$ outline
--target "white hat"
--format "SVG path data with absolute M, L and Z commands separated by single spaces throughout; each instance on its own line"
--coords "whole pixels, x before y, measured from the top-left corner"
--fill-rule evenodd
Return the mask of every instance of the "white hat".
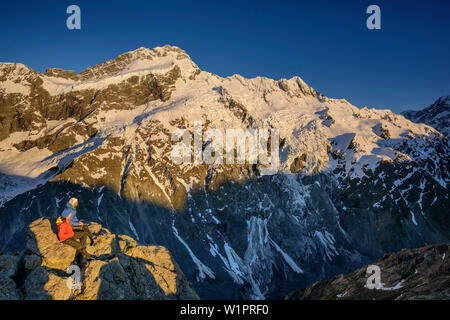
M 74 208 L 77 207 L 78 203 L 78 199 L 76 198 L 71 198 L 69 201 L 69 202 Z

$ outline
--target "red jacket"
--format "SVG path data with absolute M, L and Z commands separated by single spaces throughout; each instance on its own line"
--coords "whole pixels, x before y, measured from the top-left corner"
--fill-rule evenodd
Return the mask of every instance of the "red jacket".
M 63 219 L 58 219 L 57 223 L 56 223 L 58 227 L 58 235 L 59 239 L 61 242 L 74 236 L 74 232 L 73 231 L 69 220 L 67 219 L 61 218 Z

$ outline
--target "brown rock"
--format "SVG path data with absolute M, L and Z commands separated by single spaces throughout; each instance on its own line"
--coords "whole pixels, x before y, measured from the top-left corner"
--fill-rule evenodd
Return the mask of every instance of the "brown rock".
M 89 230 L 94 234 L 96 234 L 100 232 L 102 228 L 102 226 L 100 224 L 93 222 L 89 224 Z
M 32 271 L 28 276 L 25 281 L 24 285 L 25 295 L 25 299 L 30 300 L 67 300 L 72 295 L 72 291 L 67 285 L 67 278 L 60 277 L 53 273 L 48 272 L 45 268 L 39 267 Z
M 300 157 L 296 157 L 290 166 L 290 170 L 292 173 L 296 173 L 298 172 L 306 166 L 306 154 L 302 154 Z
M 130 248 L 135 247 L 138 245 L 136 241 L 132 238 L 128 236 L 124 235 L 119 235 L 118 238 L 118 244 L 121 251 L 123 252 Z
M 172 258 L 168 250 L 161 246 L 137 246 L 126 251 L 125 254 L 137 259 L 145 264 L 145 266 L 152 274 L 156 282 L 166 295 L 180 295 L 180 292 L 187 292 L 187 295 L 192 299 L 199 298 L 192 289 L 189 290 L 190 286 L 188 285 L 180 268 Z
M 116 250 L 115 248 L 116 246 L 116 236 L 113 234 L 107 233 L 97 237 L 93 245 L 87 247 L 87 251 L 88 253 L 97 257 L 105 256 L 106 257 L 111 257 Z
M 51 225 L 50 220 L 42 218 L 33 222 L 29 227 L 27 243 L 27 249 L 42 258 L 42 266 L 44 266 L 53 269 L 61 270 L 65 272 L 72 263 L 74 261 L 76 250 L 70 246 L 60 242 L 57 237 L 56 230 Z

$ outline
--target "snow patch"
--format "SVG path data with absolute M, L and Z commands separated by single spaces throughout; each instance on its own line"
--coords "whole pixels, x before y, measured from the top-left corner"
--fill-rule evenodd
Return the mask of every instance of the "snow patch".
M 139 237 L 139 236 L 132 222 L 131 221 L 130 217 L 129 220 L 129 226 L 131 230 L 135 236 L 136 240 L 140 241 L 138 240 L 140 240 Z
M 178 231 L 174 225 L 172 225 L 172 229 L 174 233 L 174 234 L 180 242 L 184 245 L 191 257 L 193 261 L 196 265 L 199 271 L 198 278 L 197 276 L 197 281 L 205 280 L 206 276 L 207 276 L 215 280 L 215 276 L 212 270 L 201 262 L 195 255 L 192 251 L 188 244 L 179 236 Z

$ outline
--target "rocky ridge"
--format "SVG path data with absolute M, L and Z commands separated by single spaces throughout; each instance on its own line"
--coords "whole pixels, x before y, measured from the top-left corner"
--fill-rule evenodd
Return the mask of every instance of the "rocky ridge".
M 44 299 L 62 300 L 133 299 L 198 299 L 198 296 L 187 281 L 181 270 L 167 249 L 161 246 L 142 246 L 130 237 L 123 235 L 114 235 L 97 223 L 90 224 L 90 229 L 97 237 L 94 244 L 88 247 L 88 252 L 94 256 L 94 260 L 88 261 L 82 266 L 80 275 L 81 283 L 81 288 L 70 289 L 67 285 L 71 273 L 67 274 L 69 266 L 75 265 L 75 249 L 58 241 L 54 227 L 49 219 L 42 218 L 33 222 L 29 227 L 27 235 L 27 247 L 22 251 L 15 254 L 8 253 L 0 255 L 0 300 L 9 299 L 39 300 Z
M 445 135 L 445 136 L 449 137 L 450 133 L 450 95 L 440 97 L 433 103 L 428 107 L 424 109 L 420 110 L 410 110 L 402 112 L 402 115 L 414 122 L 419 123 L 424 123 L 434 128 Z
M 450 299 L 450 248 L 448 244 L 432 245 L 415 249 L 404 249 L 395 253 L 387 253 L 378 261 L 373 264 L 380 268 L 381 281 L 380 287 L 371 289 L 367 287 L 368 276 L 372 275 L 366 273 L 368 265 L 363 267 L 348 275 L 340 275 L 330 280 L 319 281 L 307 287 L 292 293 L 285 298 L 289 300 L 319 300 L 323 299 L 330 300 L 397 300 Z

